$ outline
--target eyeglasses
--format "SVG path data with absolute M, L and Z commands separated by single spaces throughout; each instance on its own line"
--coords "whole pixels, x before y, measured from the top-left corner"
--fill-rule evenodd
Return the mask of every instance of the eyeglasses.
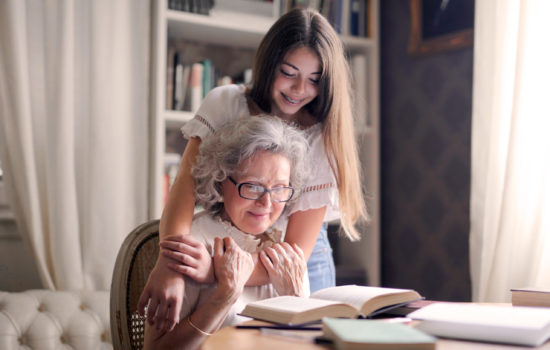
M 236 186 L 238 190 L 239 196 L 245 199 L 252 200 L 257 200 L 264 196 L 266 193 L 270 193 L 272 202 L 288 202 L 292 197 L 294 193 L 294 189 L 289 186 L 284 186 L 268 189 L 263 186 L 262 185 L 244 182 L 242 183 L 238 183 L 231 177 L 227 178 Z

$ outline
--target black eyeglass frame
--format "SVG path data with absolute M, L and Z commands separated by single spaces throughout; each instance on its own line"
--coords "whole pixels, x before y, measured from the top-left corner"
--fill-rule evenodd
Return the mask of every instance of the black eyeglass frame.
M 268 189 L 262 185 L 246 182 L 238 183 L 229 175 L 228 178 L 237 188 L 239 196 L 244 199 L 251 200 L 258 200 L 262 198 L 266 193 L 270 193 L 270 197 L 271 201 L 281 203 L 285 203 L 291 200 L 295 192 L 294 188 L 290 186 L 285 186 L 277 187 L 272 189 Z M 248 198 L 241 194 L 241 189 L 243 185 L 249 185 L 259 187 L 263 187 L 264 191 L 259 197 L 255 198 Z M 291 191 L 288 200 L 278 200 L 274 198 L 271 192 L 279 189 L 288 189 Z

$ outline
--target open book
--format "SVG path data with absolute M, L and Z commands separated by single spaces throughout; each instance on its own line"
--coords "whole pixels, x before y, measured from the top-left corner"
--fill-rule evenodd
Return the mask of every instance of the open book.
M 334 317 L 355 318 L 359 316 L 366 317 L 381 313 L 392 307 L 396 307 L 422 298 L 415 290 L 349 285 L 327 288 L 315 292 L 308 298 L 292 296 L 283 296 L 256 301 L 248 304 L 241 313 L 241 315 L 272 322 L 286 324 L 301 324 L 320 320 L 324 317 Z

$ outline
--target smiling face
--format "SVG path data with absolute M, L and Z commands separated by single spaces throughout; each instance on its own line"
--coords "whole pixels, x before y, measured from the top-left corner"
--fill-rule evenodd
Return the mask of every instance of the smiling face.
M 272 105 L 272 112 L 283 119 L 294 120 L 294 115 L 303 107 L 312 101 L 318 94 L 318 84 L 321 74 L 321 66 L 320 61 L 314 51 L 307 47 L 300 47 L 287 53 L 285 57 L 279 66 L 275 76 L 271 91 Z
M 256 235 L 264 232 L 278 219 L 285 207 L 285 203 L 273 202 L 269 193 L 264 194 L 260 199 L 254 200 L 245 199 L 240 197 L 238 192 L 237 185 L 233 184 L 228 178 L 222 184 L 222 192 L 224 200 L 224 207 L 221 214 L 222 218 L 231 222 L 243 232 Z M 261 185 L 268 189 L 275 188 L 281 186 L 289 186 L 290 172 L 290 163 L 288 159 L 280 154 L 276 154 L 266 151 L 260 151 L 253 156 L 243 161 L 239 166 L 236 173 L 232 176 L 237 183 L 247 182 Z

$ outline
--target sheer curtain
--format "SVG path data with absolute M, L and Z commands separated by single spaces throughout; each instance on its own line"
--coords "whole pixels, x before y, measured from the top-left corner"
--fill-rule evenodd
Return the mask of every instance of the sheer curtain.
M 108 289 L 118 248 L 127 233 L 147 217 L 148 100 L 149 0 L 53 0 L 45 1 L 23 0 L 5 0 L 0 2 L 0 152 L 9 197 L 19 230 L 34 255 L 44 287 L 52 289 Z
M 502 302 L 511 300 L 509 289 L 514 287 L 537 286 L 550 288 L 550 158 L 548 154 L 550 150 L 550 97 L 548 85 L 550 78 L 550 48 L 548 44 L 550 0 L 484 0 L 476 2 L 473 106 L 470 259 L 474 301 Z

